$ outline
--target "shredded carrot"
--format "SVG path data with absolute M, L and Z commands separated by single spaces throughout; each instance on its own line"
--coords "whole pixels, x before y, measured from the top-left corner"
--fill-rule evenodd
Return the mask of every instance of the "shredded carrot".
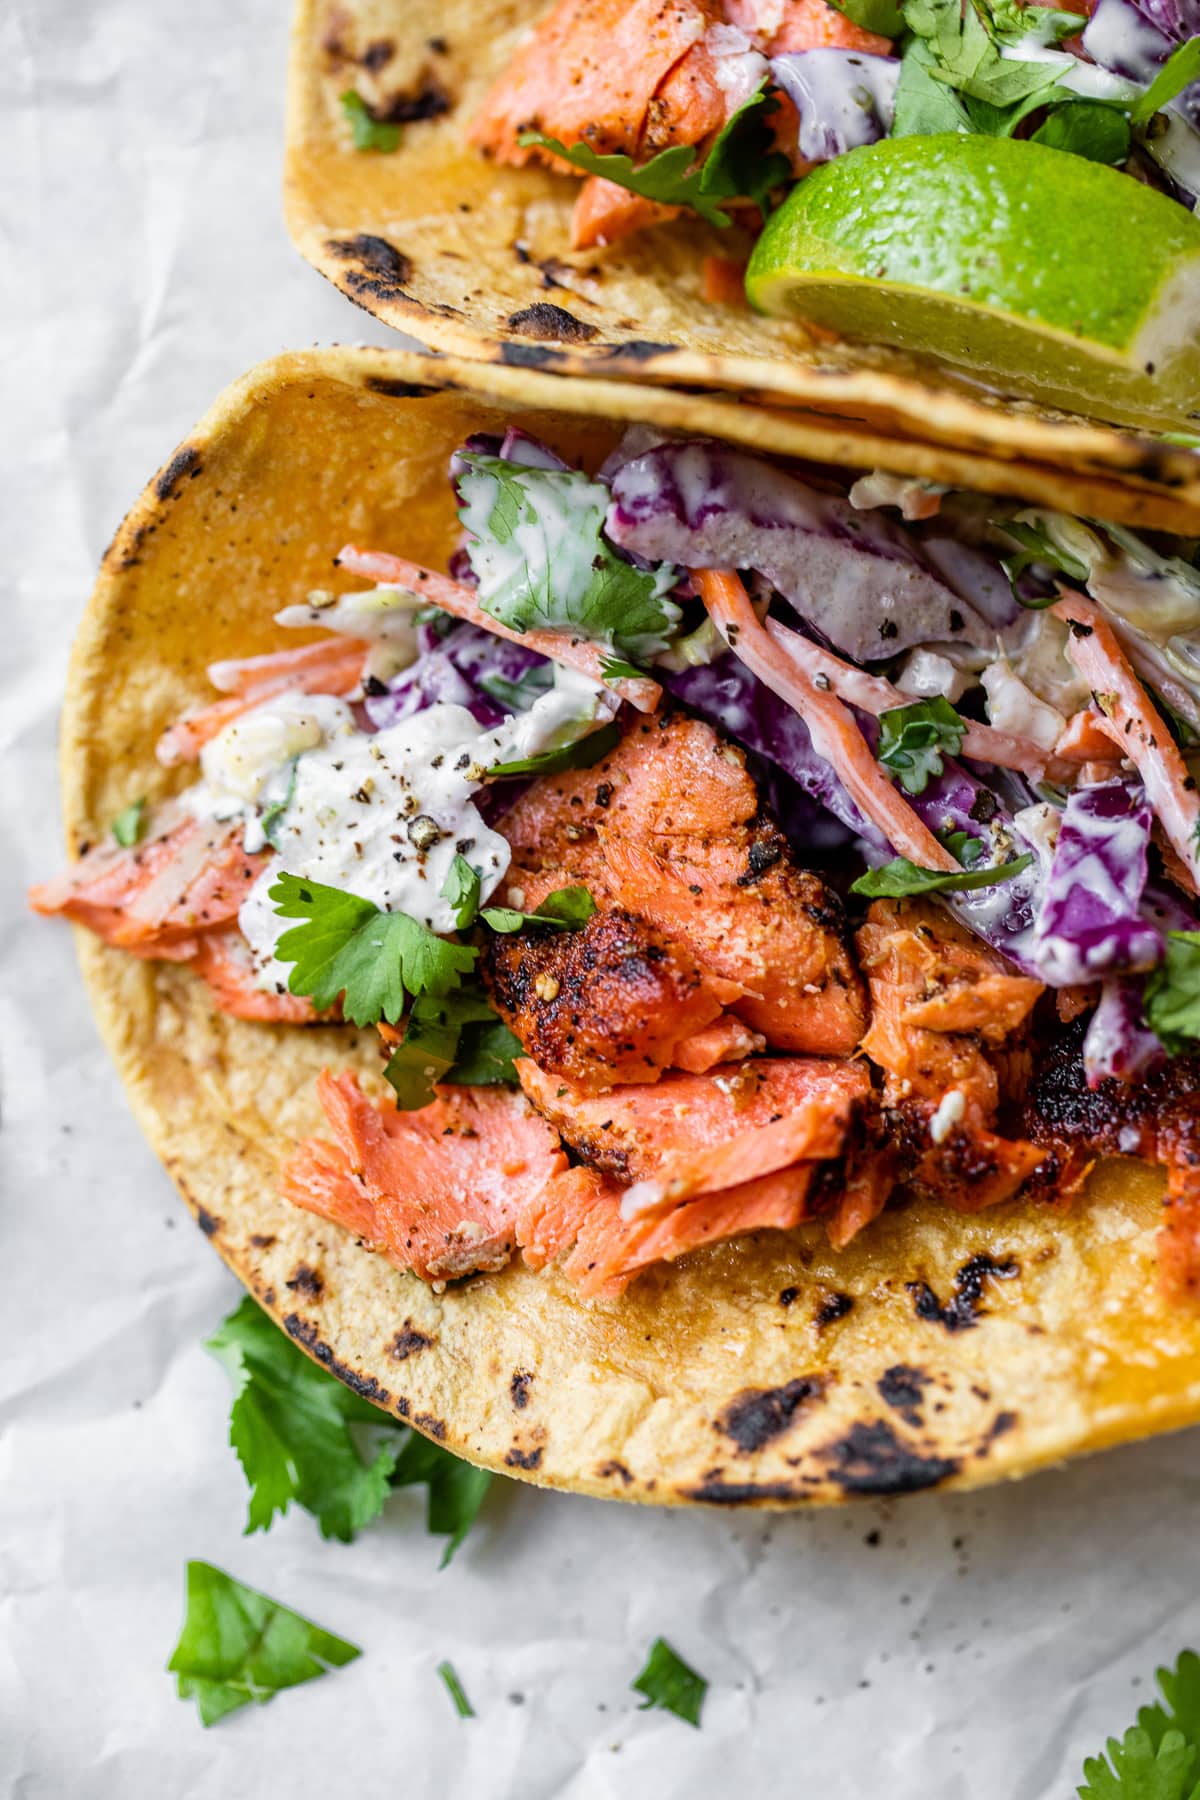
M 337 564 L 351 572 L 384 585 L 394 585 L 425 598 L 432 605 L 507 640 L 521 644 L 596 681 L 603 680 L 604 651 L 591 642 L 548 630 L 532 630 L 522 634 L 505 626 L 483 611 L 469 586 L 391 554 L 346 546 L 339 553 Z M 649 678 L 626 678 L 608 683 L 619 697 L 644 713 L 654 713 L 661 699 L 661 686 Z
M 236 718 L 271 698 L 286 692 L 298 692 L 343 695 L 354 689 L 361 679 L 366 646 L 359 640 L 339 638 L 325 644 L 300 647 L 306 651 L 325 650 L 325 656 L 296 660 L 296 653 L 282 653 L 278 658 L 266 659 L 275 663 L 277 671 L 255 680 L 248 675 L 230 677 L 241 681 L 237 691 L 209 706 L 186 715 L 161 735 L 155 748 L 159 763 L 168 767 L 195 760 L 207 743 Z
M 886 711 L 914 703 L 914 696 L 901 691 L 884 678 L 872 675 L 844 661 L 817 644 L 773 620 L 768 620 L 765 627 L 770 636 L 811 676 L 824 675 L 839 698 L 877 716 Z M 964 719 L 963 754 L 999 767 L 1017 769 L 1039 780 L 1047 773 L 1047 753 L 1030 738 L 1005 732 L 973 720 Z
M 221 693 L 239 696 L 262 686 L 264 682 L 283 675 L 293 678 L 310 671 L 322 675 L 346 658 L 364 661 L 371 647 L 367 640 L 338 635 L 292 646 L 280 651 L 243 658 L 222 660 L 209 665 L 207 672 L 210 683 Z
M 1056 603 L 1052 610 L 1070 629 L 1069 656 L 1093 690 L 1104 728 L 1122 756 L 1135 763 L 1151 806 L 1195 890 L 1200 869 L 1200 796 L 1170 732 L 1123 653 L 1111 624 L 1097 606 L 1072 593 Z
M 733 571 L 709 570 L 693 572 L 693 580 L 708 611 L 735 653 L 763 683 L 800 714 L 808 728 L 817 753 L 833 767 L 858 807 L 883 833 L 896 852 L 922 867 L 954 872 L 959 866 L 951 854 L 930 832 L 879 767 L 847 706 L 831 689 L 822 690 L 760 624 L 738 575 Z

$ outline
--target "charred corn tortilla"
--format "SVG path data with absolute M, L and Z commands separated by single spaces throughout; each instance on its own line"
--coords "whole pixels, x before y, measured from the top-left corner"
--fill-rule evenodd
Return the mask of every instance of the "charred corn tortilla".
M 375 1033 L 253 1025 L 213 1013 L 203 984 L 179 966 L 139 962 L 79 931 L 79 951 L 97 1017 L 143 1127 L 212 1245 L 295 1341 L 359 1392 L 475 1462 L 559 1488 L 645 1501 L 778 1506 L 982 1483 L 1200 1418 L 1200 1316 L 1163 1303 L 1154 1278 L 1160 1178 L 1132 1162 L 1107 1164 L 1071 1213 L 1019 1203 L 967 1219 L 927 1205 L 888 1211 L 845 1252 L 832 1254 L 819 1226 L 743 1238 L 646 1273 L 618 1302 L 584 1303 L 552 1269 L 535 1275 L 518 1263 L 437 1292 L 276 1195 L 279 1167 L 300 1138 L 324 1128 L 313 1085 L 321 1067 L 355 1068 L 380 1092 Z M 330 552 L 349 538 L 396 546 L 427 563 L 444 564 L 456 530 L 446 459 L 467 434 L 516 421 L 569 456 L 603 457 L 628 418 L 722 430 L 694 400 L 429 361 L 401 353 L 339 350 L 280 357 L 231 388 L 149 486 L 114 538 L 76 644 L 63 725 L 63 789 L 71 849 L 95 840 L 133 793 L 161 798 L 173 781 L 154 761 L 153 742 L 183 708 L 207 698 L 207 662 L 269 650 L 285 640 L 270 618 L 280 601 L 331 580 Z
M 578 183 L 540 167 L 514 169 L 492 165 L 466 143 L 467 127 L 491 83 L 507 67 L 519 36 L 546 12 L 548 0 L 297 0 L 292 43 L 285 183 L 288 228 L 303 254 L 358 305 L 437 350 L 533 369 L 728 391 L 765 407 L 832 415 L 877 431 L 1002 459 L 1033 460 L 1122 478 L 1151 490 L 1200 495 L 1198 459 L 1149 437 L 1086 424 L 1022 404 L 997 404 L 969 382 L 919 368 L 895 352 L 818 345 L 797 325 L 703 299 L 702 262 L 706 253 L 736 258 L 750 251 L 746 235 L 686 218 L 607 249 L 569 250 L 569 223 Z M 355 151 L 339 97 L 358 82 L 406 120 L 399 149 L 389 154 Z

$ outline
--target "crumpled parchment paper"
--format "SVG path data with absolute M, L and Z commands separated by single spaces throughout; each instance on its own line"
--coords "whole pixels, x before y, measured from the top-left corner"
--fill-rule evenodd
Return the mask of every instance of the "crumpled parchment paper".
M 323 1543 L 305 1513 L 244 1539 L 245 1485 L 227 1441 L 227 1378 L 199 1346 L 239 1294 L 140 1139 L 89 1019 L 66 930 L 25 915 L 23 888 L 59 865 L 54 731 L 70 636 L 104 546 L 123 509 L 225 382 L 276 349 L 335 339 L 389 340 L 302 265 L 285 240 L 279 195 L 287 0 L 151 8 L 141 0 L 11 0 L 0 13 L 0 224 L 4 244 L 0 498 L 4 519 L 0 740 L 0 1191 L 0 1800 L 231 1800 L 252 1795 L 450 1800 L 771 1795 L 829 1800 L 1035 1800 L 1072 1793 L 1083 1757 L 1132 1720 L 1155 1666 L 1200 1636 L 1194 1553 L 1200 1473 L 1195 1435 L 1157 1441 L 986 1494 L 787 1518 L 639 1511 L 505 1486 L 448 1572 L 422 1528 L 420 1492 L 402 1493 L 353 1547 Z M 162 1669 L 181 1623 L 185 1559 L 206 1557 L 364 1647 L 361 1661 L 205 1732 Z M 662 1633 L 712 1682 L 700 1732 L 639 1704 L 627 1686 Z M 434 1673 L 442 1658 L 455 1665 L 479 1717 L 460 1722 Z

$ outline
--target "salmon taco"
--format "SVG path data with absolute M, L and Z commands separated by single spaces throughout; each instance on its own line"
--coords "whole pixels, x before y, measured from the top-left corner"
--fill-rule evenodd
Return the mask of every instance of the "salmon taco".
M 847 462 L 836 437 L 784 458 L 735 440 L 749 409 L 382 352 L 329 351 L 281 358 L 233 387 L 149 487 L 111 545 L 70 666 L 61 755 L 71 864 L 32 893 L 36 909 L 74 921 L 94 1008 L 143 1125 L 212 1244 L 293 1339 L 361 1393 L 476 1462 L 567 1489 L 661 1502 L 782 1505 L 980 1483 L 1200 1416 L 1200 797 L 1200 581 L 1193 538 L 1143 521 L 1138 495 L 1104 516 L 1040 500 L 1039 476 L 1010 464 L 1008 493 Z
M 1053 442 L 1051 408 L 1164 432 L 1195 434 L 1200 413 L 1200 224 L 1192 217 L 1200 176 L 1200 18 L 1191 0 L 1090 0 L 1077 12 L 1014 0 L 570 0 L 476 0 L 455 7 L 388 0 L 299 0 L 294 29 L 286 185 L 289 226 L 302 251 L 355 301 L 437 349 L 558 370 L 717 386 L 828 411 L 901 406 L 907 434 L 962 441 L 963 421 L 1001 441 Z M 989 391 L 1038 404 L 1015 418 L 985 399 Z

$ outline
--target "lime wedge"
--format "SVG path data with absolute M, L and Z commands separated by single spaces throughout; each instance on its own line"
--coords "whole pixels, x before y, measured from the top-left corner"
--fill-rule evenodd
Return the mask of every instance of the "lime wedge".
M 1036 142 L 947 134 L 896 138 L 849 152 L 806 177 L 770 219 L 750 260 L 745 286 L 750 303 L 762 313 L 810 319 L 851 339 L 895 346 L 969 372 L 995 388 L 1096 417 L 1160 429 L 1193 427 L 1200 412 L 1200 221 L 1178 203 L 1111 168 Z

